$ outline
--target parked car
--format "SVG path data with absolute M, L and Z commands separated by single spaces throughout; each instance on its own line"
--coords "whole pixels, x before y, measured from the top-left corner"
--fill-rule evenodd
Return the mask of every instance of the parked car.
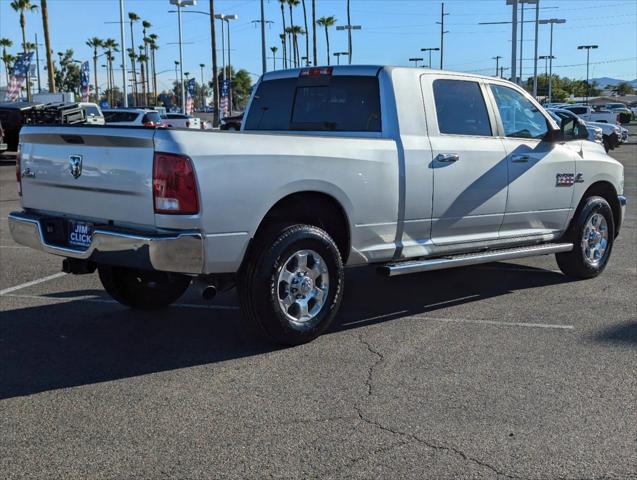
M 585 122 L 585 126 L 592 128 L 599 128 L 602 132 L 602 143 L 606 152 L 615 148 L 620 143 L 620 133 L 619 126 L 614 124 L 595 122 Z M 576 119 L 583 122 L 583 120 L 569 109 L 549 109 L 549 111 L 559 117 L 563 121 L 569 119 Z
M 5 143 L 4 138 L 4 131 L 1 120 L 0 122 L 0 155 L 5 151 L 8 149 L 8 145 Z
M 84 102 L 80 102 L 79 105 L 85 113 L 86 123 L 98 125 L 105 125 L 105 120 L 104 116 L 98 105 L 94 103 Z
M 561 108 L 569 110 L 577 115 L 581 118 L 586 121 L 614 124 L 619 122 L 618 114 L 609 110 L 594 110 L 591 106 L 581 105 L 569 105 Z
M 344 266 L 375 264 L 380 275 L 392 276 L 553 253 L 561 270 L 572 278 L 594 278 L 606 268 L 625 210 L 623 166 L 586 138 L 589 133 L 576 121 L 557 123 L 524 89 L 504 79 L 425 69 L 373 66 L 334 66 L 268 72 L 258 81 L 239 134 L 167 129 L 129 129 L 102 127 L 26 127 L 20 136 L 24 146 L 19 163 L 22 210 L 9 214 L 10 231 L 16 243 L 64 257 L 64 271 L 80 274 L 97 271 L 106 291 L 122 304 L 141 309 L 163 308 L 178 299 L 193 281 L 207 299 L 218 290 L 237 285 L 243 315 L 276 343 L 294 345 L 310 341 L 328 328 L 338 312 L 344 293 Z M 62 135 L 74 139 L 73 145 L 55 141 Z
M 180 128 L 201 129 L 201 121 L 199 118 L 179 113 L 168 113 L 162 118 L 164 126 L 172 128 Z
M 243 112 L 237 115 L 228 116 L 221 119 L 221 123 L 220 128 L 221 130 L 232 131 L 237 131 L 241 130 L 241 126 L 243 119 L 244 115 Z
M 134 126 L 157 127 L 162 126 L 162 120 L 158 112 L 154 110 L 144 109 L 107 109 L 103 110 L 103 113 L 106 125 L 129 126 Z
M 611 103 L 605 105 L 605 109 L 615 112 L 619 115 L 619 122 L 623 124 L 629 123 L 634 117 L 632 110 L 626 105 L 622 103 Z
M 8 149 L 13 151 L 17 150 L 19 139 L 19 133 L 24 123 L 27 112 L 37 104 L 32 102 L 6 102 L 4 103 L 0 103 L 0 121 L 3 124 L 5 136 L 5 142 L 8 146 Z

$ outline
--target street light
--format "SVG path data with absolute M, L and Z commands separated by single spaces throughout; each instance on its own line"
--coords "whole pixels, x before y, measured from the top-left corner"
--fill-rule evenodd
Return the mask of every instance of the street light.
M 590 50 L 593 49 L 597 49 L 599 45 L 579 45 L 581 46 L 577 46 L 578 50 L 586 49 L 587 53 L 587 57 L 586 78 L 586 104 L 588 105 L 589 98 L 590 94 L 589 75 L 589 68 Z
M 548 79 L 548 60 L 550 59 L 554 59 L 557 57 L 548 55 L 543 55 L 538 57 L 541 60 L 545 60 L 545 80 Z
M 551 18 L 546 20 L 539 20 L 539 24 L 550 24 L 550 41 L 549 64 L 549 85 L 548 98 L 549 104 L 552 100 L 552 70 L 553 50 L 553 28 L 554 24 L 561 24 L 566 23 L 566 20 L 564 19 Z
M 363 26 L 359 25 L 355 25 L 347 24 L 348 25 L 338 26 L 336 28 L 337 31 L 348 31 L 348 33 L 350 40 L 350 48 L 348 53 L 347 54 L 349 58 L 349 63 L 350 65 L 352 60 L 351 49 L 351 31 L 354 30 L 361 30 Z
M 228 63 L 227 82 L 228 86 L 228 108 L 230 113 L 232 113 L 232 106 L 233 94 L 231 86 L 232 75 L 231 66 L 231 58 L 230 35 L 230 20 L 235 20 L 239 18 L 238 15 L 232 14 L 228 15 L 224 14 L 215 14 L 215 18 L 221 20 L 222 30 L 222 53 L 224 50 L 224 21 L 227 22 L 227 25 Z M 223 70 L 223 79 L 226 80 L 225 63 L 225 54 L 222 54 Z
M 497 78 L 499 71 L 499 60 L 504 57 L 500 56 L 494 56 L 496 57 L 492 57 L 492 59 L 496 60 L 496 71 L 495 75 Z
M 409 58 L 410 63 L 411 62 L 414 62 L 414 67 L 418 68 L 418 64 L 419 60 L 420 62 L 424 61 L 424 59 L 419 57 L 420 58 Z
M 336 52 L 333 54 L 336 58 L 337 56 L 337 65 L 340 65 L 340 56 L 345 55 L 349 55 L 349 52 Z
M 185 91 L 183 77 L 183 59 L 182 36 L 182 31 L 181 8 L 188 6 L 195 6 L 198 0 L 169 0 L 169 4 L 177 6 L 178 26 L 179 50 L 180 83 L 181 85 L 181 109 L 182 113 L 185 113 Z
M 440 49 L 439 47 L 435 47 L 433 48 L 421 48 L 421 51 L 424 52 L 428 52 L 429 56 L 429 59 L 428 68 L 432 68 L 431 56 L 431 52 L 434 51 L 440 51 Z

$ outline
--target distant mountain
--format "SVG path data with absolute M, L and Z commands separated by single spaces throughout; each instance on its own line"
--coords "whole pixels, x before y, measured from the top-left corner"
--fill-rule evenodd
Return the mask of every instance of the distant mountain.
M 591 79 L 591 82 L 596 82 L 601 88 L 605 88 L 607 86 L 612 85 L 616 85 L 626 80 L 622 80 L 608 77 L 601 77 L 599 78 L 595 78 Z M 627 82 L 637 89 L 637 79 Z

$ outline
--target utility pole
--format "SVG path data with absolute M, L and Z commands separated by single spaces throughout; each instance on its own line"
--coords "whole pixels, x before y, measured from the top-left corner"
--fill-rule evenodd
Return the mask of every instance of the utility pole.
M 312 0 L 312 22 L 313 44 L 313 65 L 316 66 L 317 64 L 317 58 L 318 58 L 317 54 L 316 31 L 316 0 Z
M 431 48 L 421 48 L 421 51 L 424 52 L 428 52 L 429 56 L 428 68 L 432 69 L 432 65 L 431 52 L 434 51 L 438 51 L 441 49 L 438 47 L 435 47 Z
M 496 78 L 498 76 L 499 68 L 499 60 L 503 57 L 501 56 L 495 56 L 497 57 L 492 57 L 492 59 L 496 60 L 496 67 L 495 74 Z
M 262 46 L 261 44 L 262 56 L 262 74 L 265 74 L 267 69 L 266 60 L 266 50 L 265 27 L 264 1 L 265 0 L 260 0 L 260 18 L 261 36 L 261 40 Z
M 348 53 L 349 51 L 348 57 L 349 63 L 351 66 L 352 60 L 352 28 L 350 10 L 350 0 L 347 0 L 346 7 L 347 15 L 348 37 Z
M 512 40 L 511 63 L 511 80 L 517 84 L 517 73 L 516 69 L 517 57 L 516 59 L 517 51 L 517 37 L 518 9 L 518 0 L 512 0 Z
M 218 70 L 217 65 L 216 36 L 216 30 L 214 4 L 214 0 L 210 0 L 210 17 L 211 39 L 212 60 L 213 90 L 213 105 L 214 109 L 213 116 L 213 127 L 217 127 L 219 124 L 219 80 L 217 70 Z
M 537 79 L 538 55 L 538 43 L 539 21 L 539 6 L 540 0 L 536 0 L 535 19 L 535 24 L 534 47 L 534 62 L 533 85 L 533 94 L 534 98 L 537 98 L 537 89 L 538 83 Z
M 519 0 L 519 7 L 521 11 L 520 34 L 520 40 L 519 63 L 519 71 L 520 83 L 524 82 L 523 81 L 523 45 L 524 39 L 523 41 L 524 35 L 524 12 L 525 0 Z
M 590 50 L 593 49 L 597 49 L 599 45 L 579 45 L 581 46 L 577 46 L 578 50 L 586 49 L 587 53 L 586 82 L 586 104 L 588 105 L 590 93 L 589 76 L 589 70 Z
M 36 64 L 37 81 L 38 87 L 38 93 L 41 93 L 41 88 L 40 69 L 39 50 L 39 46 L 37 34 L 36 32 L 35 37 L 35 42 Z
M 450 14 L 445 12 L 444 7 L 444 2 L 441 2 L 441 18 L 440 22 L 435 22 L 440 25 L 440 67 L 441 71 L 443 68 L 444 46 L 444 35 L 449 32 L 444 30 L 444 17 Z

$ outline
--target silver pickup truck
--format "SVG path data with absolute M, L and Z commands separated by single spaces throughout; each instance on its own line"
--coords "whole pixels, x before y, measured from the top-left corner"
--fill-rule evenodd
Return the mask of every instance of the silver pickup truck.
M 243 314 L 276 343 L 297 344 L 312 340 L 332 323 L 344 293 L 344 266 L 376 264 L 378 273 L 390 276 L 553 253 L 564 274 L 584 279 L 598 275 L 606 266 L 624 214 L 623 167 L 595 143 L 584 140 L 588 132 L 577 122 L 563 122 L 561 128 L 522 88 L 501 79 L 441 71 L 375 66 L 342 66 L 277 71 L 265 74 L 256 86 L 239 133 L 123 127 L 27 127 L 22 130 L 18 172 L 23 210 L 9 215 L 10 231 L 18 243 L 64 257 L 63 270 L 74 274 L 97 272 L 107 292 L 122 304 L 141 309 L 163 308 L 178 299 L 193 281 L 208 299 L 218 290 L 237 286 Z

